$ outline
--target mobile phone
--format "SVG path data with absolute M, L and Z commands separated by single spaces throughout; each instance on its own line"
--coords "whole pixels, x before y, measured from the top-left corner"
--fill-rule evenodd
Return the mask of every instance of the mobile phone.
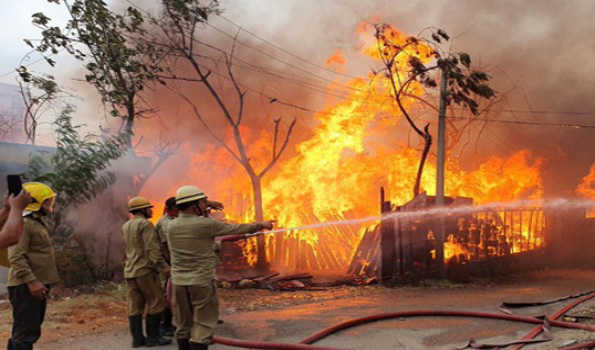
M 17 196 L 22 190 L 22 184 L 21 179 L 19 175 L 7 175 L 7 179 L 8 189 L 9 193 L 15 196 Z

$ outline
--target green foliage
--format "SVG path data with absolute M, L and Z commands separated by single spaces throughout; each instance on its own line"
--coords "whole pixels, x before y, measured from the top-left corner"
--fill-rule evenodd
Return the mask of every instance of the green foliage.
M 130 6 L 123 14 L 118 14 L 108 9 L 106 2 L 102 0 L 46 0 L 58 4 L 63 3 L 70 15 L 70 19 L 64 28 L 51 25 L 51 19 L 42 13 L 35 13 L 32 17 L 32 23 L 41 29 L 42 38 L 36 46 L 29 40 L 24 41 L 42 55 L 52 67 L 56 62 L 50 57 L 62 50 L 67 51 L 70 55 L 84 63 L 86 69 L 85 80 L 96 88 L 103 102 L 111 106 L 110 114 L 127 120 L 127 132 L 132 133 L 132 121 L 139 112 L 135 108 L 137 104 L 137 94 L 153 81 L 160 81 L 158 74 L 162 71 L 160 64 L 167 51 L 143 38 L 148 37 L 144 27 L 145 19 L 139 10 Z
M 62 208 L 87 202 L 111 185 L 115 180 L 114 174 L 106 170 L 111 161 L 121 157 L 126 149 L 126 138 L 123 134 L 98 140 L 91 135 L 81 136 L 79 130 L 81 126 L 72 124 L 73 107 L 67 107 L 57 118 L 54 123 L 57 139 L 57 151 L 48 158 L 38 154 L 33 156 L 30 160 L 27 174 L 27 178 L 49 184 L 58 194 L 57 201 L 58 206 Z
M 201 0 L 162 0 L 163 5 L 170 17 L 176 17 L 182 20 L 182 21 L 192 23 L 203 22 L 207 20 L 209 15 L 219 12 L 219 0 L 212 0 L 206 5 Z

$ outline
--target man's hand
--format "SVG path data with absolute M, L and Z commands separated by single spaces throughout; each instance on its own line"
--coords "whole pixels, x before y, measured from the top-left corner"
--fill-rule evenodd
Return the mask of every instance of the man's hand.
M 224 205 L 221 202 L 209 200 L 207 202 L 208 207 L 209 207 L 215 210 L 222 210 L 224 209 Z
M 262 229 L 272 230 L 273 228 L 273 224 L 277 221 L 273 220 L 269 220 L 258 223 L 264 228 Z
M 31 203 L 33 198 L 32 197 L 27 191 L 23 190 L 16 196 L 12 195 L 11 194 L 8 198 L 8 202 L 11 208 L 14 209 L 20 210 L 21 212 Z
M 48 289 L 46 288 L 44 284 L 36 280 L 27 284 L 30 292 L 33 296 L 34 297 L 40 299 L 45 299 L 47 296 Z

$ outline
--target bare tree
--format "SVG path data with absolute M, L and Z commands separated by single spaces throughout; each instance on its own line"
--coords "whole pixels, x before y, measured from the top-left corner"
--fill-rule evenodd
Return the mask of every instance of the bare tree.
M 175 71 L 170 71 L 167 79 L 175 79 L 189 83 L 199 84 L 213 100 L 218 108 L 220 115 L 232 132 L 233 140 L 229 142 L 216 133 L 212 126 L 214 119 L 209 119 L 202 113 L 197 101 L 177 90 L 178 95 L 188 103 L 198 120 L 215 140 L 226 149 L 230 156 L 242 166 L 251 181 L 255 214 L 255 220 L 263 221 L 262 184 L 262 179 L 277 162 L 287 147 L 296 122 L 295 117 L 289 124 L 283 137 L 281 130 L 281 118 L 275 119 L 272 126 L 273 144 L 269 162 L 260 169 L 256 169 L 248 153 L 248 148 L 242 137 L 241 128 L 245 116 L 246 98 L 247 89 L 238 81 L 234 66 L 234 54 L 236 46 L 236 37 L 230 50 L 226 51 L 199 41 L 198 36 L 198 26 L 207 19 L 209 14 L 218 11 L 216 1 L 206 6 L 201 5 L 198 0 L 163 0 L 164 14 L 162 18 L 154 21 L 159 27 L 164 39 L 163 43 L 177 58 L 190 65 L 193 77 L 179 77 L 175 75 Z M 214 84 L 211 76 L 218 76 L 228 81 L 234 89 L 234 97 L 225 94 L 225 89 Z M 265 242 L 263 237 L 259 237 L 258 246 L 258 267 L 266 267 Z M 217 63 L 222 62 L 222 72 L 217 70 L 218 64 L 213 68 L 207 66 L 204 62 L 205 58 Z M 218 53 L 218 57 L 209 57 L 203 52 L 206 47 Z

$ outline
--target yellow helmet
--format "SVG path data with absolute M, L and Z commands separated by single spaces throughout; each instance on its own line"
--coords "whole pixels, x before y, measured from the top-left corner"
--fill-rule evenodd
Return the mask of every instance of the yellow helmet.
M 44 201 L 51 198 L 55 198 L 56 194 L 50 187 L 42 183 L 38 182 L 27 182 L 22 185 L 23 189 L 29 193 L 35 200 L 35 202 L 29 204 L 25 209 L 25 211 L 34 212 L 39 211 Z
M 134 197 L 129 200 L 128 205 L 129 212 L 131 212 L 142 209 L 147 208 L 152 208 L 153 206 L 148 200 L 142 197 L 138 196 Z
M 176 202 L 176 205 L 187 203 L 199 200 L 207 197 L 203 191 L 196 187 L 191 185 L 187 185 L 181 187 L 177 190 L 175 198 Z

